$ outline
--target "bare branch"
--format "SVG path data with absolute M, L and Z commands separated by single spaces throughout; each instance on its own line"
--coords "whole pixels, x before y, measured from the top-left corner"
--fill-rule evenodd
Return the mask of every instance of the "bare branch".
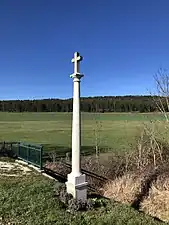
M 158 110 L 163 114 L 167 122 L 169 122 L 169 118 L 167 113 L 169 110 L 169 74 L 166 69 L 164 69 L 160 68 L 154 76 L 154 78 L 156 85 L 157 96 L 155 98 L 153 95 L 153 100 L 156 105 Z

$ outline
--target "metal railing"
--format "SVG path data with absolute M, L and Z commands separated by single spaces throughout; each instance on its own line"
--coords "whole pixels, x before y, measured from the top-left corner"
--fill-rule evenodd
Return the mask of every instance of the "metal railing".
M 21 142 L 0 142 L 0 154 L 3 156 L 15 157 L 24 161 L 30 164 L 34 165 L 38 167 L 42 170 L 43 166 L 43 147 L 42 145 L 32 144 Z
M 15 145 L 13 143 L 12 147 L 12 151 L 16 154 L 17 158 L 21 159 L 26 162 L 36 166 L 40 168 L 42 171 L 43 165 L 42 159 L 43 151 L 43 146 L 34 144 L 24 143 L 23 142 L 19 142 L 19 143 Z

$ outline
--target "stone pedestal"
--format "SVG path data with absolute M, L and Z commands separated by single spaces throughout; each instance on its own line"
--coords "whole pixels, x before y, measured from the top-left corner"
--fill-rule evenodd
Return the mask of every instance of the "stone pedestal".
M 74 198 L 78 200 L 82 200 L 84 203 L 87 199 L 87 186 L 86 177 L 84 173 L 82 176 L 82 174 L 78 176 L 74 176 L 71 172 L 69 175 L 68 173 L 68 181 L 66 183 L 67 188 L 67 192 L 73 195 Z
M 66 182 L 67 192 L 68 193 L 72 194 L 75 199 L 79 200 L 86 201 L 87 197 L 87 185 L 86 178 L 85 174 L 81 174 L 80 169 L 80 158 L 81 138 L 81 129 L 80 98 L 80 80 L 83 76 L 79 71 L 79 64 L 82 59 L 82 57 L 78 54 L 80 53 L 75 52 L 74 57 L 72 61 L 74 64 L 74 72 L 71 76 L 72 79 L 73 77 L 73 85 L 74 83 L 73 90 L 73 109 L 72 130 L 72 171 L 68 176 L 68 181 Z

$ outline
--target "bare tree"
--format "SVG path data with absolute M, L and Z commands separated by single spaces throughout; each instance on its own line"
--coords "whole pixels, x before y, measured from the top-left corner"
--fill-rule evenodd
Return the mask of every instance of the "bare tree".
M 169 122 L 168 112 L 169 110 L 169 73 L 166 69 L 162 69 L 160 68 L 154 76 L 154 78 L 156 86 L 156 92 L 157 90 L 156 96 L 152 95 L 153 97 L 153 99 L 159 111 L 164 115 L 167 122 Z

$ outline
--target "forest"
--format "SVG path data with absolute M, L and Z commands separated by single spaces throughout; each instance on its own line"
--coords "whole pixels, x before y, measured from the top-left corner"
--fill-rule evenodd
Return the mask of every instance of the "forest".
M 153 112 L 158 111 L 157 104 L 156 104 L 159 99 L 157 96 L 99 96 L 95 97 L 81 97 L 81 112 L 102 112 L 100 113 L 108 112 L 139 112 L 141 113 L 146 112 Z M 5 112 L 72 112 L 73 104 L 72 99 L 44 99 L 38 100 L 10 100 L 0 101 L 0 111 Z M 167 106 L 163 105 L 167 112 Z

